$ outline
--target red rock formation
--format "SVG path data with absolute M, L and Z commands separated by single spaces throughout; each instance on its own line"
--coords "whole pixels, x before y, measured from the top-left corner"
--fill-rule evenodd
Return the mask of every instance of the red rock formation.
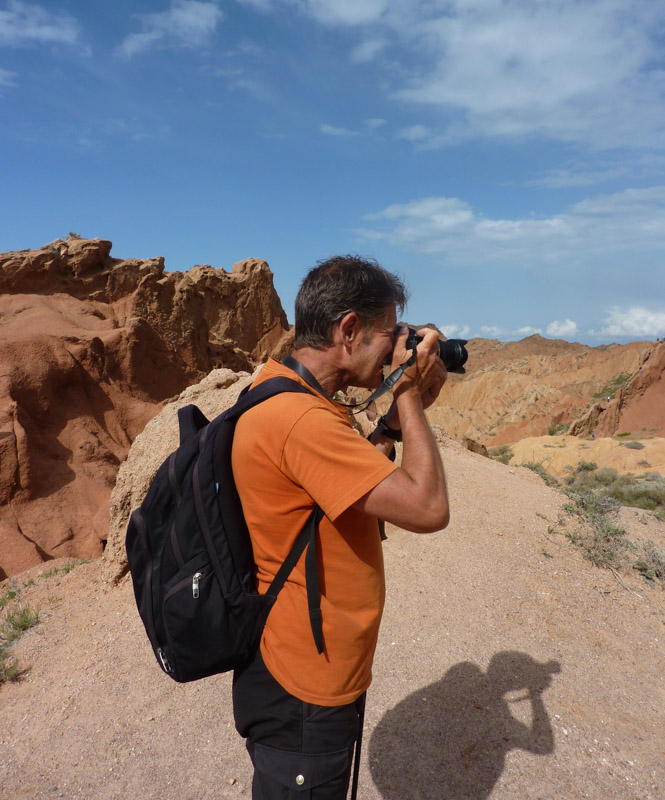
M 428 412 L 431 421 L 442 426 L 449 434 L 457 438 L 468 436 L 489 447 L 514 442 L 526 437 L 545 435 L 558 425 L 569 424 L 587 413 L 593 418 L 595 427 L 606 401 L 596 397 L 620 375 L 633 375 L 624 393 L 645 369 L 647 357 L 654 345 L 648 342 L 592 347 L 560 340 L 550 340 L 536 335 L 518 342 L 501 343 L 497 341 L 474 339 L 468 343 L 469 356 L 465 376 L 451 374 L 435 406 Z M 658 390 L 646 394 L 643 408 L 649 402 L 653 407 Z M 654 410 L 662 425 L 665 421 L 665 403 L 661 403 L 660 411 Z M 617 429 L 608 424 L 607 431 Z
M 571 435 L 584 436 L 588 435 L 593 431 L 596 436 L 608 437 L 618 433 L 631 433 L 634 437 L 643 434 L 661 436 L 665 435 L 665 342 L 657 342 L 647 348 L 642 355 L 639 367 L 635 373 L 618 392 L 614 398 L 597 402 L 579 419 L 574 422 L 570 430 Z
M 253 258 L 235 265 L 232 272 L 201 265 L 186 272 L 165 273 L 163 259 L 125 260 L 110 258 L 111 242 L 100 240 L 60 239 L 39 250 L 0 254 L 0 579 L 54 556 L 99 556 L 108 532 L 108 502 L 118 468 L 135 437 L 168 399 L 218 366 L 252 371 L 288 333 L 286 318 L 272 284 L 272 275 L 266 263 Z

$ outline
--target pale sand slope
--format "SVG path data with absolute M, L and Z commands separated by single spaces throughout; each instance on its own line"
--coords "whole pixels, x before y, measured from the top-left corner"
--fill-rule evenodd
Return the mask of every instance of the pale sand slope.
M 629 592 L 608 572 L 592 567 L 564 537 L 547 533 L 560 512 L 562 496 L 529 470 L 509 467 L 467 452 L 450 443 L 444 446 L 453 513 L 448 531 L 423 537 L 389 529 L 385 546 L 388 598 L 368 702 L 359 797 L 368 800 L 484 800 L 573 800 L 654 800 L 665 797 L 665 592 L 646 585 L 635 573 L 623 575 Z M 229 675 L 177 686 L 158 669 L 137 615 L 129 582 L 109 591 L 100 583 L 100 562 L 92 562 L 64 576 L 41 578 L 22 592 L 23 601 L 41 608 L 42 623 L 23 637 L 13 651 L 28 670 L 22 682 L 0 687 L 0 795 L 3 800 L 78 800 L 208 800 L 250 798 L 250 766 L 243 745 L 233 730 Z M 665 546 L 665 526 L 643 511 L 623 511 L 623 522 Z M 52 564 L 32 569 L 32 577 L 46 571 Z
M 560 477 L 571 473 L 570 468 L 575 469 L 580 461 L 595 462 L 600 467 L 612 467 L 620 473 L 633 473 L 638 475 L 650 472 L 658 472 L 665 477 L 665 438 L 638 439 L 641 450 L 625 446 L 631 442 L 630 438 L 608 438 L 582 439 L 572 436 L 552 436 L 530 437 L 509 445 L 514 454 L 510 464 L 517 465 L 527 462 L 542 463 L 543 467 L 552 474 Z

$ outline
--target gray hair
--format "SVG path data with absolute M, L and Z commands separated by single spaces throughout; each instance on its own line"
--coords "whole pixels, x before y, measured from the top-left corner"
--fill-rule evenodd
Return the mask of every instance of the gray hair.
M 333 327 L 347 314 L 353 310 L 363 322 L 374 322 L 383 318 L 391 307 L 396 306 L 401 313 L 407 303 L 408 294 L 403 282 L 396 276 L 383 268 L 373 259 L 366 259 L 352 255 L 332 257 L 320 262 L 307 274 L 300 287 L 295 303 L 295 348 L 308 347 L 321 349 L 332 344 Z

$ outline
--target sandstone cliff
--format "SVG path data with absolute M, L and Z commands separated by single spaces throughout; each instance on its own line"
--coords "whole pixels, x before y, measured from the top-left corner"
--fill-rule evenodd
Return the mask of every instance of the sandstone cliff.
M 110 241 L 73 239 L 54 241 L 41 249 L 0 254 L 0 578 L 55 556 L 98 557 L 108 535 L 108 502 L 118 469 L 135 437 L 168 399 L 219 366 L 251 371 L 279 345 L 288 330 L 287 320 L 273 286 L 268 264 L 254 258 L 236 264 L 231 272 L 201 265 L 184 272 L 165 272 L 163 259 L 112 259 Z
M 595 428 L 596 435 L 610 436 L 628 424 L 634 432 L 646 428 L 652 435 L 665 433 L 665 343 L 635 342 L 629 344 L 594 347 L 557 340 L 548 340 L 536 335 L 518 342 L 504 343 L 476 338 L 468 343 L 469 356 L 466 375 L 451 375 L 436 405 L 430 412 L 431 419 L 457 438 L 468 436 L 490 447 L 504 443 L 511 443 L 530 436 L 546 435 L 548 431 L 569 425 L 580 436 Z M 572 423 L 587 414 L 593 422 L 584 425 Z

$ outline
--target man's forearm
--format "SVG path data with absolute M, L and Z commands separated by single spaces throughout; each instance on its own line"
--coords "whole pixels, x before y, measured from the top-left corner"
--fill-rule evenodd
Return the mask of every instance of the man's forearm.
M 424 505 L 432 504 L 441 508 L 445 506 L 447 517 L 448 499 L 444 468 L 438 446 L 425 414 L 419 394 L 411 389 L 396 394 L 396 402 L 402 432 L 403 448 L 401 467 L 422 492 Z

